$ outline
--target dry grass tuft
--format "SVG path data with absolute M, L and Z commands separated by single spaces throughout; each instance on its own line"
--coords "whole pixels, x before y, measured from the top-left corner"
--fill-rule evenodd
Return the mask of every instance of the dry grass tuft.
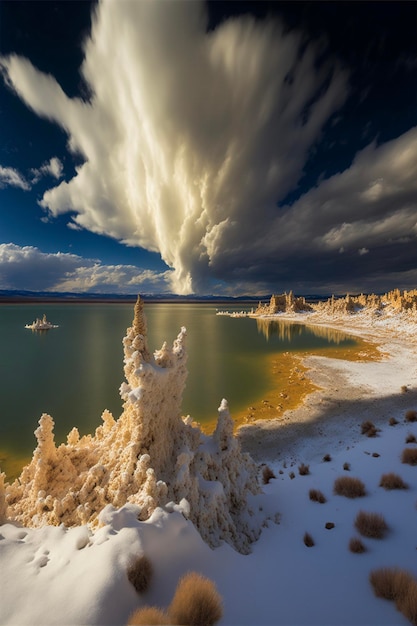
M 312 547 L 316 544 L 315 543 L 310 533 L 306 532 L 305 533 L 303 539 L 304 543 L 306 547 Z
M 380 486 L 387 490 L 404 489 L 408 489 L 408 485 L 403 480 L 400 476 L 394 473 L 382 474 L 379 485 Z
M 371 571 L 369 579 L 376 596 L 395 602 L 397 608 L 411 624 L 417 625 L 417 582 L 409 572 L 396 568 L 382 568 L 380 569 Z
M 417 420 L 417 411 L 415 410 L 408 410 L 407 412 L 406 410 L 405 418 L 406 422 L 416 422 Z
M 361 539 L 357 537 L 354 537 L 350 539 L 349 544 L 349 550 L 353 553 L 358 554 L 363 553 L 367 550 Z
M 222 601 L 221 597 L 212 581 L 194 572 L 185 575 L 179 582 L 174 597 L 168 610 L 172 624 L 185 624 L 188 626 L 211 626 L 221 619 L 223 614 Z
M 368 421 L 364 421 L 361 425 L 361 433 L 364 434 L 369 437 L 375 437 L 377 434 L 377 429 L 373 423 L 371 421 L 367 420 Z
M 406 385 L 402 385 L 401 388 L 401 392 L 403 393 L 407 393 L 408 391 L 408 386 Z
M 346 462 L 343 465 L 343 469 L 346 471 L 350 471 L 350 463 Z
M 309 493 L 309 497 L 311 501 L 317 502 L 322 504 L 326 502 L 326 498 L 325 497 L 321 491 L 316 489 L 310 489 Z
M 360 479 L 352 477 L 347 476 L 343 476 L 336 479 L 334 485 L 334 494 L 352 498 L 363 497 L 366 493 L 364 483 Z
M 392 416 L 389 420 L 389 424 L 390 426 L 394 426 L 398 424 L 399 423 L 397 419 L 393 417 Z
M 152 565 L 149 559 L 144 554 L 132 560 L 127 570 L 127 577 L 138 593 L 145 593 L 149 587 L 153 573 Z
M 402 592 L 396 602 L 397 609 L 403 614 L 405 618 L 409 620 L 412 625 L 417 625 L 417 582 L 413 579 L 403 593 Z
M 269 483 L 271 479 L 275 479 L 276 477 L 274 473 L 270 467 L 266 465 L 265 465 L 262 470 L 262 478 L 263 484 L 267 484 Z
M 295 474 L 293 471 L 289 473 L 289 476 L 291 480 L 295 478 Z
M 414 581 L 413 577 L 407 571 L 396 568 L 382 568 L 371 571 L 369 578 L 374 590 L 375 596 L 398 602 L 401 597 L 405 595 L 409 587 Z
M 406 438 L 406 439 L 405 443 L 408 444 L 413 443 L 417 443 L 417 439 L 415 435 L 411 433 L 409 433 Z
M 387 525 L 384 518 L 381 514 L 364 512 L 365 511 L 360 511 L 357 515 L 355 522 L 355 526 L 359 533 L 364 536 L 369 538 L 382 539 L 385 535 L 388 529 Z
M 324 455 L 322 460 L 324 461 L 322 462 L 330 462 L 332 459 L 331 455 L 327 453 L 327 454 Z
M 126 626 L 162 626 L 167 625 L 172 623 L 168 615 L 161 610 L 155 607 L 144 607 L 137 610 L 130 616 Z
M 417 465 L 417 449 L 415 448 L 405 448 L 402 453 L 401 459 L 402 463 L 408 464 L 411 465 Z
M 310 472 L 309 467 L 310 466 L 303 463 L 301 463 L 298 467 L 299 474 L 303 476 L 306 475 L 308 475 Z

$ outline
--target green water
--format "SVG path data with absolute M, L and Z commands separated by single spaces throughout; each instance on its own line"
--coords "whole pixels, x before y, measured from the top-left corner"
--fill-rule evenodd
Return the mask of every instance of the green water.
M 122 339 L 133 318 L 133 304 L 83 304 L 35 304 L 0 305 L 0 451 L 9 455 L 31 455 L 35 444 L 33 432 L 42 413 L 47 412 L 54 418 L 56 442 L 62 442 L 71 428 L 77 425 L 81 434 L 92 433 L 101 422 L 100 415 L 107 407 L 117 419 L 123 407 L 118 390 L 124 378 Z M 202 423 L 215 419 L 221 398 L 227 398 L 232 413 L 245 407 L 266 390 L 266 354 L 284 351 L 321 349 L 337 345 L 354 345 L 353 339 L 334 331 L 329 335 L 322 331 L 318 334 L 304 326 L 274 322 L 267 324 L 248 318 L 233 318 L 216 315 L 216 307 L 204 304 L 147 304 L 145 308 L 148 325 L 148 343 L 152 351 L 160 347 L 165 339 L 171 345 L 182 325 L 187 328 L 188 378 L 183 403 L 183 413 Z M 23 327 L 44 313 L 58 328 L 40 334 Z

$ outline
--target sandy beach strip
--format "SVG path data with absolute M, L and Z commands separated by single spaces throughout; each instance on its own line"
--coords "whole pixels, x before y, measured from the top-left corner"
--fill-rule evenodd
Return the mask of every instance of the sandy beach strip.
M 333 450 L 348 447 L 360 439 L 358 424 L 368 419 L 376 425 L 386 423 L 393 411 L 398 410 L 405 411 L 417 407 L 417 325 L 415 321 L 401 318 L 377 319 L 370 315 L 346 315 L 335 318 L 317 315 L 279 314 L 275 319 L 342 330 L 347 333 L 369 342 L 379 350 L 379 359 L 374 352 L 369 361 L 358 355 L 357 360 L 311 355 L 299 358 L 303 373 L 314 390 L 304 395 L 298 405 L 283 412 L 271 410 L 267 419 L 255 419 L 238 427 L 237 434 L 243 447 L 258 462 L 278 461 L 284 458 L 291 463 L 315 461 L 330 452 L 328 443 L 332 441 Z

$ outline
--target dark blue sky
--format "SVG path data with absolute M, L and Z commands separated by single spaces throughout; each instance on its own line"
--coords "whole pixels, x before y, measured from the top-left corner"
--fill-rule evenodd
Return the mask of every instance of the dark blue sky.
M 373 291 L 417 286 L 417 3 L 413 2 L 199 2 L 123 0 L 103 3 L 2 0 L 0 8 L 0 289 L 27 289 L 133 293 L 166 291 L 234 294 L 276 292 L 292 289 L 299 293 Z

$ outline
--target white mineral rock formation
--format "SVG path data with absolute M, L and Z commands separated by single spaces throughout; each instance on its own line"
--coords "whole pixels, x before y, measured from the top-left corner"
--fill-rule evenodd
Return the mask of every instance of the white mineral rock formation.
M 147 346 L 146 327 L 142 301 L 138 297 L 133 323 L 124 340 L 124 370 L 127 382 L 121 384 L 120 393 L 124 402 L 122 416 L 116 421 L 107 409 L 102 416 L 103 424 L 97 428 L 94 435 L 80 437 L 76 427 L 69 433 L 66 444 L 55 446 L 53 430 L 54 422 L 49 415 L 43 414 L 35 433 L 38 443 L 31 462 L 13 484 L 4 483 L 4 475 L 0 475 L 0 523 L 6 519 L 31 527 L 47 524 L 72 526 L 82 524 L 99 525 L 99 514 L 108 504 L 118 508 L 128 502 L 140 506 L 140 519 L 146 520 L 158 506 L 172 507 L 182 501 L 182 509 L 199 530 L 204 540 L 213 547 L 225 540 L 242 553 L 250 552 L 250 545 L 259 535 L 260 527 L 253 527 L 255 517 L 248 504 L 248 495 L 260 492 L 257 467 L 249 455 L 242 453 L 238 441 L 233 435 L 233 423 L 225 400 L 221 402 L 216 430 L 211 437 L 204 435 L 191 418 L 181 418 L 181 402 L 187 374 L 184 342 L 186 332 L 183 328 L 170 349 L 166 343 L 152 356 Z

